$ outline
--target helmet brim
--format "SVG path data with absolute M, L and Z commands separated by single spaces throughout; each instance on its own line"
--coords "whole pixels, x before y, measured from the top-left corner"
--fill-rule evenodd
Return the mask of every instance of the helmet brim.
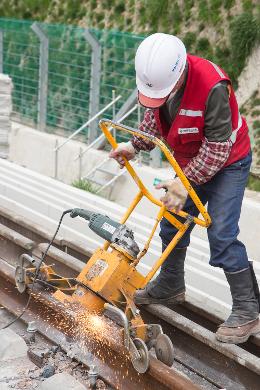
M 159 108 L 167 101 L 169 95 L 163 98 L 151 98 L 144 95 L 139 91 L 138 92 L 138 99 L 140 104 L 145 107 L 148 108 L 154 109 Z

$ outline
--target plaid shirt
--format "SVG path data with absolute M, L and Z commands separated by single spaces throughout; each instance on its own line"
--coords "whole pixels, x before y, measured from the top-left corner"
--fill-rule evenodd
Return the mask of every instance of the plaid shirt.
M 203 141 L 198 153 L 187 165 L 183 170 L 188 179 L 196 184 L 202 184 L 208 181 L 223 167 L 229 156 L 232 146 L 232 142 L 228 140 L 224 142 L 209 142 L 206 137 Z M 162 138 L 157 128 L 153 110 L 147 109 L 144 114 L 144 118 L 139 127 L 140 130 L 144 132 Z M 153 143 L 135 135 L 131 141 L 134 147 L 138 152 L 141 150 L 150 151 L 155 147 Z

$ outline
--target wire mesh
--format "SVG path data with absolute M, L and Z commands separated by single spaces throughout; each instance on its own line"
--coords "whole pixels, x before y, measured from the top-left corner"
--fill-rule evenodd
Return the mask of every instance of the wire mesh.
M 39 46 L 37 38 L 31 29 L 30 30 L 31 23 L 22 21 L 17 24 L 17 22 L 12 20 L 0 19 L 0 27 L 3 32 L 3 69 L 4 73 L 9 74 L 12 78 L 14 87 L 13 92 L 13 112 L 15 116 L 25 118 L 32 122 L 36 123 L 37 119 L 38 84 L 39 72 Z
M 111 99 L 111 90 L 115 90 L 117 95 L 121 94 L 122 98 L 116 105 L 116 112 L 120 107 L 122 101 L 126 101 L 136 86 L 135 81 L 134 59 L 136 50 L 138 46 L 143 39 L 143 37 L 127 33 L 115 31 L 96 30 L 92 29 L 92 34 L 96 36 L 102 46 L 102 58 L 100 104 L 103 105 L 108 103 L 109 99 Z M 123 122 L 127 125 L 133 127 L 137 127 L 137 110 Z M 112 109 L 106 113 L 105 117 L 112 120 L 113 114 L 113 109 Z M 121 134 L 117 136 L 123 140 L 129 136 L 126 135 Z
M 76 130 L 89 119 L 89 107 L 91 99 L 91 82 L 92 50 L 84 35 L 84 29 L 79 27 L 63 25 L 41 23 L 40 26 L 48 38 L 49 42 L 48 63 L 48 81 L 46 130 L 50 132 L 57 132 L 69 135 Z M 13 113 L 16 119 L 23 123 L 32 122 L 36 125 L 38 117 L 40 46 L 39 40 L 31 28 L 33 22 L 0 18 L 0 28 L 3 32 L 4 41 L 3 60 L 3 70 L 12 78 L 14 86 L 13 95 Z M 113 92 L 115 97 L 121 94 L 122 98 L 116 104 L 115 108 L 112 107 L 106 111 L 104 118 L 113 119 L 113 115 L 120 109 L 122 103 L 126 101 L 135 88 L 135 81 L 134 60 L 136 49 L 144 37 L 122 32 L 90 29 L 91 33 L 97 38 L 101 46 L 101 65 L 99 103 L 96 112 L 105 106 L 112 100 Z M 142 115 L 142 109 L 134 111 L 123 123 L 136 129 Z M 117 132 L 116 136 L 117 142 L 128 141 L 130 134 Z M 149 163 L 150 153 L 143 153 L 143 159 Z M 82 131 L 87 136 L 88 128 Z
M 91 96 L 91 80 L 92 50 L 84 35 L 84 29 L 76 26 L 40 23 L 40 26 L 49 39 L 48 78 L 47 111 L 47 129 L 54 132 L 58 129 L 63 129 L 68 135 L 73 132 L 89 119 L 89 107 Z M 13 96 L 13 110 L 16 117 L 22 122 L 28 119 L 37 124 L 40 43 L 36 35 L 31 29 L 32 22 L 19 20 L 0 18 L 0 28 L 3 32 L 4 36 L 3 69 L 13 80 L 14 87 Z M 101 79 L 98 111 L 111 101 L 114 89 L 117 97 L 120 93 L 122 97 L 116 104 L 116 113 L 130 95 L 135 87 L 134 57 L 135 52 L 143 37 L 123 32 L 91 29 L 90 31 L 98 40 L 101 45 Z M 138 115 L 136 111 L 123 122 L 132 127 L 136 127 L 138 123 Z M 106 113 L 105 118 L 113 119 L 113 106 Z M 120 135 L 118 140 L 124 140 L 128 136 Z

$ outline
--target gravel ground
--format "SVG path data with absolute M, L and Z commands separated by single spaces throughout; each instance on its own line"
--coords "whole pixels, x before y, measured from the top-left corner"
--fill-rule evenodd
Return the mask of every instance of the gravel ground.
M 67 373 L 71 375 L 86 387 L 86 389 L 90 389 L 90 387 L 87 368 L 62 352 L 58 347 L 54 346 L 46 340 L 40 335 L 36 333 L 35 342 L 30 341 L 30 337 L 26 331 L 26 326 L 22 321 L 18 321 L 9 328 L 21 336 L 25 341 L 31 351 L 38 356 L 44 355 L 42 367 L 39 367 L 32 362 L 29 357 L 10 360 L 1 362 L 0 369 L 0 384 L 4 383 L 8 385 L 10 389 L 19 390 L 37 390 L 41 382 L 45 380 L 49 376 L 60 373 Z M 13 318 L 5 309 L 0 308 L 0 329 Z M 96 389 L 108 389 L 107 385 L 102 380 L 98 379 L 96 385 Z M 66 384 L 64 384 L 64 390 L 66 389 Z

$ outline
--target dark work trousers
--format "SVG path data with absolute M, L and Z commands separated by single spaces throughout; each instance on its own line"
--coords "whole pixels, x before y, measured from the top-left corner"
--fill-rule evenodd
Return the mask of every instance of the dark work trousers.
M 240 217 L 242 202 L 252 160 L 251 151 L 246 157 L 221 170 L 207 183 L 200 185 L 192 185 L 203 204 L 208 203 L 208 212 L 212 220 L 212 224 L 207 230 L 208 237 L 210 248 L 210 265 L 222 268 L 227 272 L 235 272 L 249 267 L 247 253 L 244 244 L 237 239 L 239 232 L 238 222 Z M 163 244 L 168 245 L 172 238 L 176 233 L 176 228 L 163 218 L 161 222 L 161 228 L 160 235 Z M 188 197 L 184 206 L 183 210 L 193 216 L 198 216 L 198 211 L 193 201 Z M 190 234 L 195 224 L 192 224 L 175 248 L 183 248 L 188 246 L 190 242 Z

